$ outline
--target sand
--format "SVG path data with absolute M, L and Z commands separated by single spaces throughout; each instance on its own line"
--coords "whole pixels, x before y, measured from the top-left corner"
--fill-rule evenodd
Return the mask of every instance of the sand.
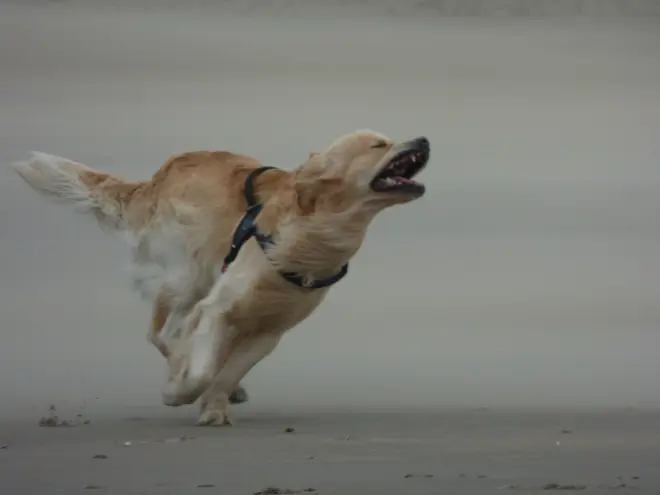
M 170 154 L 197 148 L 230 149 L 251 154 L 271 165 L 291 168 L 347 130 L 369 127 L 401 139 L 424 134 L 432 141 L 432 162 L 424 175 L 429 191 L 422 201 L 386 212 L 375 223 L 346 280 L 333 290 L 318 312 L 284 339 L 283 344 L 245 379 L 252 401 L 234 409 L 235 428 L 196 429 L 196 406 L 170 410 L 159 403 L 165 363 L 145 341 L 148 307 L 129 290 L 122 241 L 103 234 L 91 221 L 36 197 L 7 167 L 0 171 L 0 494 L 18 493 L 137 493 L 249 495 L 268 488 L 317 490 L 319 494 L 439 494 L 532 493 L 554 483 L 599 493 L 637 488 L 636 493 L 660 494 L 660 358 L 660 231 L 656 217 L 660 207 L 660 27 L 657 18 L 442 17 L 426 1 L 406 14 L 403 2 L 363 2 L 356 7 L 286 10 L 284 0 L 253 12 L 243 3 L 224 8 L 197 1 L 187 9 L 175 2 L 71 2 L 8 2 L 0 5 L 0 162 L 8 163 L 36 150 L 58 154 L 132 178 L 148 177 Z M 38 427 L 51 403 L 60 417 L 79 426 Z
M 585 487 L 585 493 L 628 492 L 655 494 L 660 487 L 660 475 L 657 468 L 659 415 L 634 410 L 603 412 L 517 412 L 478 410 L 448 410 L 430 413 L 321 411 L 314 413 L 263 411 L 242 411 L 240 422 L 231 428 L 194 428 L 185 414 L 165 414 L 162 409 L 153 408 L 94 419 L 86 426 L 38 429 L 33 422 L 12 423 L 7 448 L 0 453 L 3 474 L 0 478 L 1 493 L 86 493 L 92 485 L 97 493 L 130 494 L 181 494 L 196 493 L 253 494 L 271 487 L 303 493 L 306 488 L 320 494 L 372 494 L 376 495 L 431 494 L 545 493 L 544 486 Z

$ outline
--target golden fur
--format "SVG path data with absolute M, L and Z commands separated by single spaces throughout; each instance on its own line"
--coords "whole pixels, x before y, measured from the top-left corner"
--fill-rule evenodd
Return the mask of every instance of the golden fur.
M 312 153 L 304 164 L 291 171 L 277 169 L 264 172 L 255 179 L 255 194 L 264 207 L 256 222 L 260 231 L 271 234 L 276 242 L 266 255 L 253 238 L 247 242 L 224 274 L 219 273 L 237 222 L 247 209 L 243 191 L 246 174 L 262 165 L 252 158 L 227 152 L 195 151 L 172 157 L 149 180 L 130 182 L 59 157 L 35 152 L 30 160 L 12 165 L 22 178 L 37 192 L 74 205 L 82 212 L 92 213 L 104 228 L 124 233 L 132 244 L 135 269 L 134 285 L 154 303 L 148 338 L 168 361 L 169 377 L 162 398 L 167 405 L 190 404 L 201 396 L 200 425 L 229 424 L 229 396 L 252 367 L 274 350 L 282 334 L 309 316 L 324 298 L 329 288 L 311 290 L 298 287 L 281 278 L 277 270 L 296 272 L 310 279 L 325 278 L 337 272 L 359 249 L 372 218 L 386 207 L 411 201 L 418 196 L 397 192 L 376 192 L 369 187 L 372 179 L 407 143 L 396 144 L 381 134 L 362 130 L 342 137 L 321 153 Z

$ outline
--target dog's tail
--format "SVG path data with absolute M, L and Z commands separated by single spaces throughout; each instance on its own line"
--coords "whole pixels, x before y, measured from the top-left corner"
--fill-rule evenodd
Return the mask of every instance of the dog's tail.
M 132 201 L 136 198 L 136 194 L 144 183 L 138 182 L 127 182 L 119 177 L 96 171 L 84 165 L 58 156 L 37 152 L 33 152 L 28 160 L 11 164 L 12 168 L 37 192 L 60 203 L 72 204 L 78 212 L 94 215 L 103 229 L 120 230 L 126 228 L 126 214 Z

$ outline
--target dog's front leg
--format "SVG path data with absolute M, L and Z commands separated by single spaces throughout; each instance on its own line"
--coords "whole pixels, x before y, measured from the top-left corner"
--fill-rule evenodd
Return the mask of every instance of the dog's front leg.
M 162 395 L 164 404 L 172 406 L 178 406 L 195 402 L 211 383 L 228 358 L 234 342 L 236 329 L 227 322 L 226 313 L 243 294 L 232 288 L 232 279 L 226 274 L 218 279 L 208 295 L 196 303 L 185 319 L 178 339 L 172 343 L 168 360 L 169 372 L 168 381 Z
M 182 335 L 183 326 L 186 321 L 184 314 L 188 312 L 185 307 L 178 307 L 172 306 L 165 290 L 162 290 L 155 301 L 152 313 L 152 321 L 148 335 L 148 339 L 160 352 L 168 360 L 172 352 L 170 347 L 176 347 L 176 341 L 183 338 Z M 248 396 L 247 392 L 239 383 L 232 392 L 230 399 L 230 404 L 240 404 L 248 401 Z
M 168 359 L 169 374 L 166 386 L 162 393 L 163 403 L 170 406 L 177 406 L 194 403 L 197 399 L 211 383 L 214 376 L 228 354 L 225 340 L 227 336 L 223 315 L 213 306 L 200 301 L 188 316 L 182 329 L 181 336 L 171 348 L 171 353 Z
M 280 341 L 281 334 L 265 333 L 264 334 L 248 337 L 239 342 L 234 346 L 219 372 L 215 376 L 211 384 L 202 395 L 200 416 L 198 420 L 198 426 L 219 426 L 232 424 L 228 411 L 231 393 L 247 373 L 257 364 L 271 353 Z

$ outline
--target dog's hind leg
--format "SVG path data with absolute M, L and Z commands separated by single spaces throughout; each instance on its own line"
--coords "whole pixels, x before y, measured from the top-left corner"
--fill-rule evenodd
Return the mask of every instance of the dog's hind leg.
M 166 359 L 172 354 L 172 348 L 178 344 L 176 342 L 183 339 L 182 331 L 189 308 L 184 305 L 174 305 L 170 293 L 167 287 L 163 286 L 159 291 L 153 305 L 151 324 L 147 336 L 147 340 L 155 346 Z
M 164 340 L 161 336 L 161 333 L 166 324 L 170 322 L 172 310 L 170 299 L 167 295 L 166 291 L 162 290 L 158 294 L 152 308 L 152 315 L 150 327 L 147 336 L 147 340 L 154 345 L 159 352 L 166 358 L 170 357 L 171 352 L 166 340 L 170 335 L 166 335 Z

